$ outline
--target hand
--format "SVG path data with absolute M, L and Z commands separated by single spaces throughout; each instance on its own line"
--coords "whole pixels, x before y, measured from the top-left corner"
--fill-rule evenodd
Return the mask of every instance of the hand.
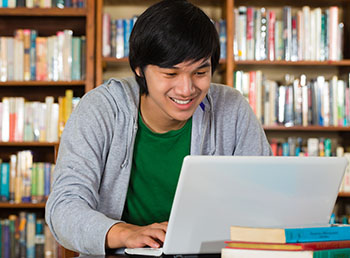
M 150 225 L 144 226 L 138 226 L 130 224 L 124 223 L 118 223 L 112 226 L 108 232 L 106 238 L 106 244 L 107 248 L 118 248 L 122 247 L 133 248 L 138 248 L 148 246 L 153 248 L 157 248 L 161 246 L 165 239 L 165 236 L 167 229 L 168 222 L 163 222 L 161 223 L 155 223 Z

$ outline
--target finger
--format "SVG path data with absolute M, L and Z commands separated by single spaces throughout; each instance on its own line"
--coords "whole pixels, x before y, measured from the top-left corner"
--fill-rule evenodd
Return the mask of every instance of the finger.
M 160 229 L 164 231 L 165 233 L 167 230 L 167 222 L 166 224 L 164 223 L 154 223 L 150 225 L 149 224 L 150 228 L 156 229 Z
M 154 248 L 158 248 L 161 247 L 162 244 L 157 241 L 151 237 L 150 236 L 146 236 L 144 240 L 144 244 L 147 246 Z
M 156 240 L 161 240 L 159 241 L 164 242 L 165 238 L 165 231 L 163 229 L 155 228 L 149 228 L 145 230 L 143 234 L 144 234 L 151 237 Z

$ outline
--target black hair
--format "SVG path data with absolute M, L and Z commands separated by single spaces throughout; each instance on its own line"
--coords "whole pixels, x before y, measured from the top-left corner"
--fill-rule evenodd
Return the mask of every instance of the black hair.
M 129 53 L 129 60 L 131 68 L 134 73 L 142 94 L 148 94 L 147 86 L 144 74 L 145 67 L 150 64 L 165 68 L 170 67 L 185 61 L 191 61 L 195 62 L 205 58 L 211 58 L 212 74 L 214 72 L 219 62 L 220 52 L 220 47 L 218 34 L 214 25 L 208 16 L 199 8 L 185 0 L 163 0 L 151 6 L 143 13 L 138 18 L 135 24 L 130 37 L 129 44 L 130 48 Z M 136 72 L 136 68 L 140 69 L 141 73 L 139 77 Z

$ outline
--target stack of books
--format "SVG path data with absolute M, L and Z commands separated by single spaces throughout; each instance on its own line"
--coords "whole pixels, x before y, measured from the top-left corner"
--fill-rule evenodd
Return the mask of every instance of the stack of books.
M 232 226 L 230 230 L 231 236 L 231 241 L 226 241 L 226 247 L 222 249 L 222 258 L 266 258 L 317 258 L 350 258 L 350 225 L 345 225 L 337 224 L 323 227 L 301 228 L 256 228 Z

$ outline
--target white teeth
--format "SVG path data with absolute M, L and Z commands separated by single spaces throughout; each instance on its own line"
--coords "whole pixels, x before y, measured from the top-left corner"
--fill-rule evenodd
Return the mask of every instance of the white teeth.
M 172 99 L 175 103 L 185 105 L 183 104 L 187 104 L 192 100 L 187 100 L 185 101 L 172 98 Z

